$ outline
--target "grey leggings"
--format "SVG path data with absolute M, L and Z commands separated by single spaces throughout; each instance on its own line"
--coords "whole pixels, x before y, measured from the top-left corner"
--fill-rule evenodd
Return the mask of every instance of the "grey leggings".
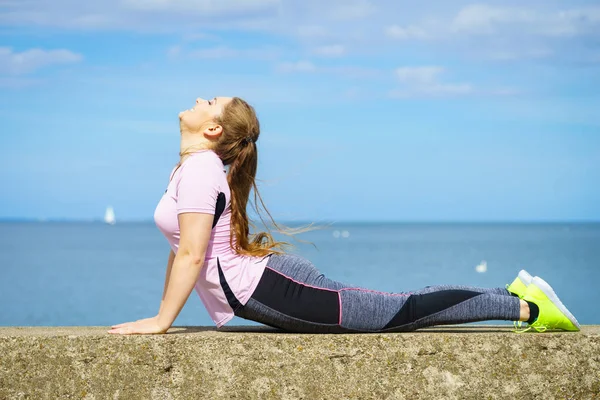
M 518 320 L 520 312 L 519 298 L 512 295 L 504 288 L 480 288 L 465 286 L 430 286 L 411 293 L 388 293 L 347 285 L 327 278 L 309 261 L 298 255 L 270 255 L 264 274 L 255 291 L 245 305 L 238 304 L 234 310 L 236 316 L 292 332 L 333 333 L 411 331 L 428 326 L 472 322 L 487 320 Z

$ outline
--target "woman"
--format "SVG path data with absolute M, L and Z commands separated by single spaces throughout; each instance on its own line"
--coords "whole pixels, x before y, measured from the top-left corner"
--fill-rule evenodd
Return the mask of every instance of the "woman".
M 488 320 L 526 321 L 528 327 L 520 331 L 555 329 L 579 331 L 579 324 L 545 281 L 522 271 L 508 288 L 479 288 L 463 286 L 434 286 L 410 293 L 386 293 L 348 285 L 326 278 L 309 261 L 297 256 L 284 254 L 281 250 L 283 243 L 276 242 L 268 232 L 249 236 L 249 224 L 246 208 L 251 188 L 255 188 L 255 200 L 260 200 L 255 184 L 259 124 L 254 109 L 240 98 L 219 97 L 209 100 L 197 99 L 194 108 L 179 113 L 181 138 L 181 158 L 155 211 L 155 222 L 171 245 L 162 300 L 158 314 L 154 317 L 112 326 L 108 332 L 118 334 L 152 334 L 165 333 L 173 323 L 194 288 L 217 326 L 224 326 L 234 315 L 289 331 L 322 333 L 409 331 L 433 325 L 461 323 Z

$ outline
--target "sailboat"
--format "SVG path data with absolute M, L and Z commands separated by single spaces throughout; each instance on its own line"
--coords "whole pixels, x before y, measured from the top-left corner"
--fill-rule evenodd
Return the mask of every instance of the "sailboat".
M 111 206 L 108 206 L 106 209 L 104 218 L 104 222 L 111 225 L 114 225 L 116 222 L 114 210 Z

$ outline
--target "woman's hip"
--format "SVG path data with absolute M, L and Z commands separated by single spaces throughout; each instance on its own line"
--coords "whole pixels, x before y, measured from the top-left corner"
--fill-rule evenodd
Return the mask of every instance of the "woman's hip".
M 265 269 L 280 275 L 305 286 L 322 289 L 337 290 L 344 288 L 353 287 L 349 285 L 324 277 L 326 276 L 318 270 L 310 260 L 294 254 L 274 254 L 270 256 Z
M 241 317 L 284 329 L 309 332 L 357 331 L 376 330 L 385 324 L 406 300 L 406 295 L 394 294 L 361 288 L 328 279 L 314 267 L 310 261 L 295 255 L 273 255 L 269 259 L 261 279 L 246 305 L 236 310 L 236 315 Z
M 311 262 L 301 257 L 293 255 L 273 255 L 269 259 L 262 276 L 256 288 L 250 298 L 264 306 L 288 316 L 301 320 L 315 323 L 336 325 L 340 323 L 340 296 L 337 288 L 330 288 L 326 286 L 337 286 L 342 285 L 333 281 L 325 282 L 325 285 L 316 285 L 317 281 L 322 283 L 324 277 L 314 266 Z

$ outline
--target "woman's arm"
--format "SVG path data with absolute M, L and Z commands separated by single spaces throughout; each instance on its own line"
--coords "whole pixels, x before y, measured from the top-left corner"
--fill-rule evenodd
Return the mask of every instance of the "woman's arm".
M 171 271 L 166 281 L 166 289 L 158 316 L 158 325 L 166 330 L 171 326 L 183 307 L 195 285 L 204 262 L 206 250 L 211 236 L 212 226 L 214 215 L 206 213 L 185 212 L 178 215 L 180 234 L 179 248 L 173 260 Z
M 162 298 L 159 310 L 159 315 L 161 311 L 162 311 L 166 294 L 169 283 L 172 267 L 175 257 L 175 253 L 171 250 L 169 254 L 166 272 L 165 280 Z

